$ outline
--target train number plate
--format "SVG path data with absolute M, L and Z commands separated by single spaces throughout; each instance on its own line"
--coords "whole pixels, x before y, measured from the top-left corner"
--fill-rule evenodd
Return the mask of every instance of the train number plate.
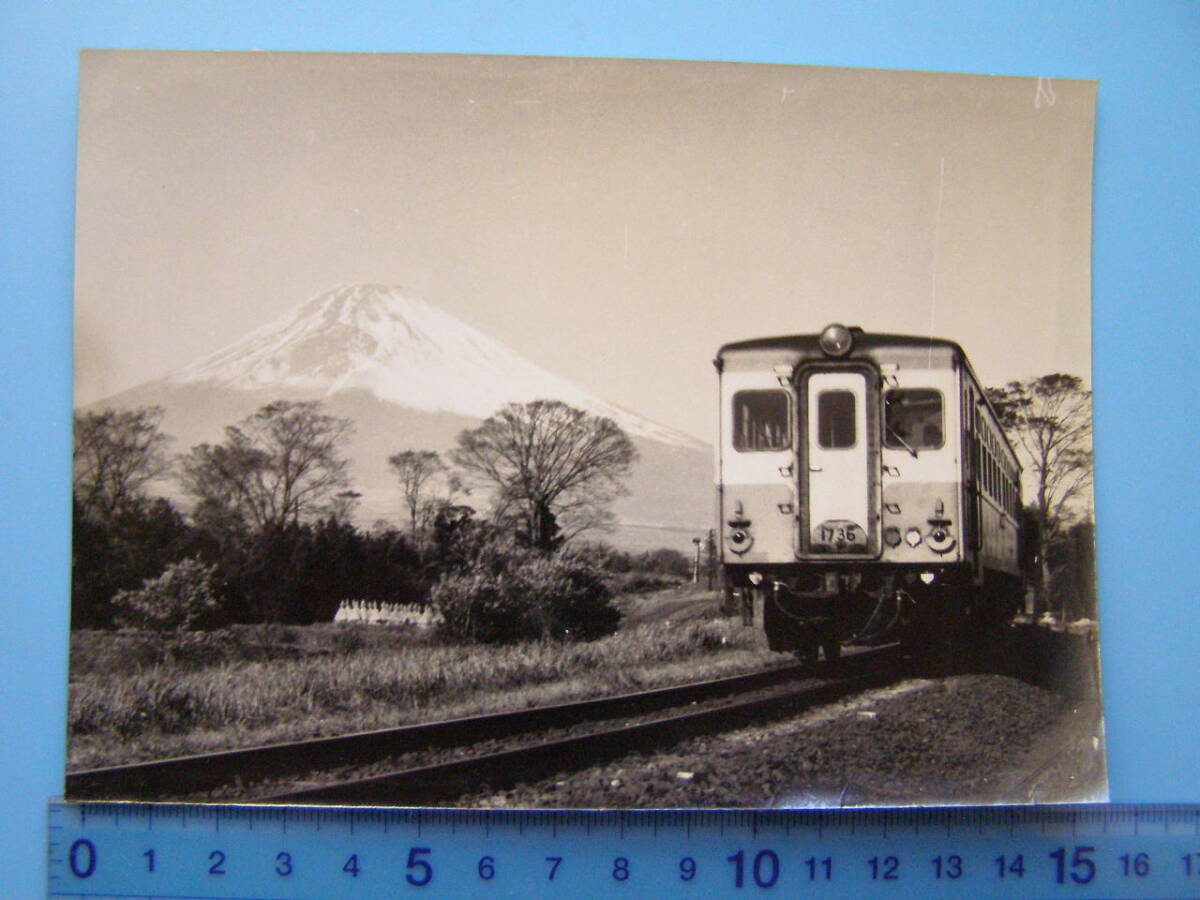
M 815 549 L 825 549 L 837 552 L 854 552 L 866 550 L 866 539 L 865 530 L 855 522 L 848 520 L 829 520 L 819 524 L 813 529 L 812 542 Z

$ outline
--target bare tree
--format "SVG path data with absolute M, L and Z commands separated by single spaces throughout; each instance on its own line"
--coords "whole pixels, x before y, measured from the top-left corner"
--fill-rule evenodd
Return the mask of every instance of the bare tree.
M 326 515 L 344 517 L 357 495 L 349 491 L 348 462 L 339 455 L 339 447 L 353 429 L 350 421 L 323 414 L 320 403 L 277 401 L 263 407 L 237 425 L 226 427 L 226 440 L 219 445 L 199 444 L 181 459 L 182 484 L 212 519 L 236 522 L 260 531 Z
M 1038 600 L 1044 600 L 1050 577 L 1046 549 L 1076 517 L 1078 502 L 1085 498 L 1092 481 L 1091 426 L 1091 392 L 1085 389 L 1079 376 L 1052 374 L 988 389 L 988 394 L 1008 434 L 1014 441 L 1034 480 L 1035 490 L 1032 507 L 1041 535 Z
M 423 500 L 427 499 L 426 489 L 430 480 L 445 470 L 445 466 L 437 452 L 426 450 L 405 450 L 388 457 L 388 463 L 399 478 L 408 512 L 412 533 L 415 537 L 421 528 Z
M 523 404 L 508 403 L 476 428 L 461 432 L 450 458 L 464 471 L 496 489 L 497 511 L 515 513 L 530 544 L 541 549 L 553 549 L 561 524 L 574 522 L 573 534 L 605 522 L 607 504 L 624 490 L 621 480 L 628 475 L 638 452 L 617 423 L 553 400 L 538 400 Z
M 432 528 L 439 517 L 463 508 L 460 504 L 461 500 L 471 493 L 459 474 L 446 468 L 438 480 L 440 490 L 430 490 L 422 500 L 418 512 L 418 520 L 422 531 Z
M 126 410 L 105 409 L 97 412 L 78 413 L 74 415 L 73 466 L 73 490 L 76 501 L 85 514 L 101 521 L 107 521 L 142 498 L 142 491 L 149 482 L 167 472 L 170 465 L 164 449 L 170 439 L 158 430 L 164 413 L 162 407 L 152 406 Z

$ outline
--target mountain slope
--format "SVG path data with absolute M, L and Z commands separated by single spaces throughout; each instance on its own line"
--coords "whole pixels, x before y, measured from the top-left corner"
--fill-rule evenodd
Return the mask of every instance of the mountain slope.
M 329 414 L 353 420 L 356 432 L 345 448 L 356 489 L 363 495 L 357 517 L 365 525 L 379 519 L 400 522 L 400 490 L 385 461 L 390 454 L 406 449 L 450 450 L 459 431 L 472 427 L 504 403 L 550 397 L 616 420 L 639 448 L 639 460 L 628 483 L 630 493 L 613 506 L 621 525 L 609 541 L 632 550 L 668 546 L 690 551 L 690 540 L 709 526 L 713 515 L 712 449 L 704 443 L 616 406 L 523 358 L 519 354 L 433 306 L 384 286 L 342 286 L 312 299 L 232 345 L 166 376 L 115 396 L 94 406 L 161 405 L 167 410 L 162 429 L 173 438 L 172 449 L 179 453 L 202 441 L 220 441 L 223 428 L 275 399 L 320 400 Z
M 343 285 L 315 297 L 239 341 L 168 376 L 172 384 L 207 382 L 241 390 L 288 388 L 325 396 L 361 389 L 378 398 L 415 409 L 485 418 L 504 403 L 553 398 L 613 419 L 631 435 L 701 450 L 702 442 L 609 403 L 565 379 L 538 366 L 497 341 L 430 304 L 388 286 Z

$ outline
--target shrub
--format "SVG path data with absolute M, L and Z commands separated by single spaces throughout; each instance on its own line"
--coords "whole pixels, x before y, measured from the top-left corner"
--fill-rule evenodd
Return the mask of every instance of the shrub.
M 662 548 L 640 554 L 634 559 L 633 570 L 687 578 L 691 576 L 692 560 L 685 554 L 669 548 Z
M 168 500 L 158 499 L 131 504 L 109 519 L 99 521 L 89 516 L 78 502 L 74 504 L 71 583 L 71 622 L 73 628 L 112 628 L 114 624 L 112 598 L 119 590 L 136 590 L 143 581 L 162 572 L 167 564 L 200 552 L 198 536 Z
M 584 559 L 567 551 L 556 555 L 510 549 L 508 557 L 503 559 L 501 549 L 493 548 L 487 553 L 487 565 L 476 572 L 446 575 L 434 586 L 430 600 L 443 617 L 442 630 L 453 637 L 487 643 L 505 643 L 531 639 L 590 640 L 615 632 L 621 613 L 611 605 L 609 592 L 599 571 Z
M 145 580 L 140 589 L 119 591 L 113 598 L 114 619 L 119 626 L 151 630 L 192 630 L 214 616 L 219 606 L 212 584 L 216 569 L 195 559 L 185 559 L 180 562 L 169 564 L 158 577 Z
M 573 551 L 585 555 L 593 565 L 608 573 L 624 575 L 634 573 L 663 576 L 669 578 L 683 579 L 691 576 L 693 563 L 691 557 L 677 550 L 665 548 L 634 554 L 619 550 L 601 542 L 572 544 Z
M 630 572 L 609 575 L 607 580 L 612 592 L 619 594 L 645 594 L 666 589 L 678 587 L 685 582 L 677 576 L 640 572 Z
M 620 622 L 620 612 L 610 604 L 610 594 L 601 572 L 570 552 L 565 552 L 555 556 L 535 556 L 518 567 L 515 574 L 521 590 L 528 599 L 541 623 L 543 636 L 571 640 L 592 640 L 614 632 Z

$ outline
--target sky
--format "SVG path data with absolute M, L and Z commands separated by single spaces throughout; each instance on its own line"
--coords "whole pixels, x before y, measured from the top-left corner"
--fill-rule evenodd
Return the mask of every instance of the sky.
M 75 403 L 82 406 L 175 370 L 339 283 L 372 282 L 401 286 L 614 403 L 708 441 L 714 436 L 716 385 L 711 360 L 722 343 L 758 336 L 815 332 L 834 320 L 872 331 L 931 335 L 960 341 L 985 385 L 1059 371 L 1090 377 L 1090 207 L 1094 82 L 753 64 L 449 55 L 86 51 L 81 58 L 76 224 Z

